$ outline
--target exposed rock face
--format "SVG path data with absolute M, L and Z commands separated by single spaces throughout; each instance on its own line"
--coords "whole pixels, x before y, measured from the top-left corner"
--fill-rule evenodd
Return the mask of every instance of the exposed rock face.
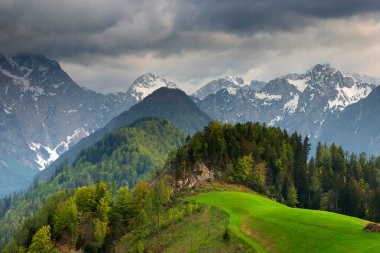
M 210 182 L 214 180 L 215 179 L 214 174 L 214 172 L 208 168 L 202 163 L 196 166 L 196 169 L 193 170 L 191 175 L 183 179 L 179 180 L 176 183 L 179 191 L 180 190 L 189 189 L 193 188 L 196 184 L 203 182 Z

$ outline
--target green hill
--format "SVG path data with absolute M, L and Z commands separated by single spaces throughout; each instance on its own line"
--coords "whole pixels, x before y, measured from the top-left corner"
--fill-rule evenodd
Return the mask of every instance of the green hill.
M 208 204 L 227 212 L 230 218 L 229 225 L 230 231 L 241 238 L 258 252 L 327 252 L 331 253 L 336 252 L 377 252 L 380 247 L 380 233 L 368 233 L 363 230 L 367 221 L 361 219 L 329 212 L 294 208 L 283 205 L 269 199 L 256 194 L 239 192 L 208 192 L 191 198 L 200 203 Z

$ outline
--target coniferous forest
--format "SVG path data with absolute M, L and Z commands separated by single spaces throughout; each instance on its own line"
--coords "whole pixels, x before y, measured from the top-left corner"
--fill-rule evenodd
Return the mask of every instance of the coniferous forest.
M 212 170 L 221 172 L 220 177 L 227 182 L 243 184 L 258 192 L 266 195 L 279 202 L 290 206 L 331 211 L 376 221 L 380 221 L 380 157 L 369 156 L 364 153 L 358 154 L 345 152 L 341 147 L 336 144 L 329 146 L 319 143 L 314 154 L 310 154 L 311 148 L 308 137 L 304 138 L 296 133 L 290 134 L 278 128 L 268 127 L 258 123 L 251 123 L 232 125 L 223 125 L 218 122 L 212 122 L 205 130 L 194 135 L 188 143 L 179 149 L 171 163 L 178 179 L 186 177 L 199 163 L 203 163 Z

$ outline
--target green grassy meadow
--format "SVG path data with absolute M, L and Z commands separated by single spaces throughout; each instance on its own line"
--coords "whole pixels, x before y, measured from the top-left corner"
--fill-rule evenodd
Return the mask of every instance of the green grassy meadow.
M 204 193 L 190 198 L 200 203 L 208 204 L 214 207 L 219 208 L 227 213 L 230 218 L 228 226 L 231 232 L 239 237 L 254 248 L 258 252 L 333 252 L 380 252 L 380 233 L 367 233 L 363 229 L 367 221 L 360 219 L 329 212 L 303 209 L 291 208 L 256 194 L 239 192 L 214 192 Z
M 145 247 L 145 251 L 154 253 L 163 252 L 169 253 L 186 252 L 203 252 L 208 253 L 212 252 L 219 253 L 245 253 L 254 252 L 254 250 L 238 236 L 234 235 L 229 236 L 229 240 L 224 240 L 223 235 L 229 223 L 229 218 L 227 214 L 218 208 L 212 207 L 204 207 L 202 210 L 184 218 L 182 221 L 164 228 L 154 235 L 147 237 L 142 241 Z M 114 249 L 114 253 L 136 252 L 134 249 L 137 243 L 139 231 L 135 231 L 122 237 Z

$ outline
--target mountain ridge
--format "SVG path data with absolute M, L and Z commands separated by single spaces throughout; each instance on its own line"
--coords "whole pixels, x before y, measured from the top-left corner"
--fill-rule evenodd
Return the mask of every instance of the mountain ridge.
M 74 146 L 61 156 L 47 168 L 38 175 L 39 178 L 49 178 L 57 167 L 66 160 L 71 163 L 80 152 L 100 139 L 105 135 L 129 124 L 141 118 L 154 116 L 164 118 L 170 121 L 180 129 L 188 134 L 192 134 L 201 129 L 211 121 L 211 118 L 201 111 L 200 111 L 196 105 L 182 90 L 163 87 L 154 91 L 139 103 L 133 106 L 127 111 L 123 112 L 113 119 L 104 127 L 95 132 L 91 135 L 81 140 Z

